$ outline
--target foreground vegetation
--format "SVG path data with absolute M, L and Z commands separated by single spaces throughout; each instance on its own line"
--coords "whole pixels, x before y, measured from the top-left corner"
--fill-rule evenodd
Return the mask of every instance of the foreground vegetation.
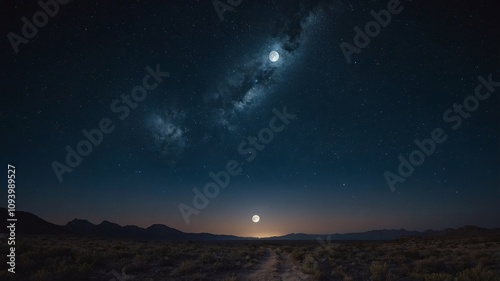
M 138 241 L 116 240 L 62 236 L 30 236 L 17 238 L 16 277 L 6 271 L 6 255 L 2 254 L 0 260 L 4 266 L 0 274 L 0 280 L 28 280 L 32 281 L 51 280 L 118 280 L 251 280 L 252 273 L 258 270 L 265 271 L 266 260 L 273 256 L 272 269 L 277 275 L 282 271 L 288 271 L 292 265 L 304 274 L 289 280 L 355 280 L 452 281 L 500 281 L 500 237 L 457 239 L 445 238 L 435 239 L 414 238 L 388 242 L 352 242 L 321 244 L 315 241 L 305 242 L 282 242 L 262 241 L 211 243 L 171 243 L 155 241 Z M 7 253 L 6 243 L 2 240 L 1 253 Z M 285 266 L 285 261 L 291 263 Z

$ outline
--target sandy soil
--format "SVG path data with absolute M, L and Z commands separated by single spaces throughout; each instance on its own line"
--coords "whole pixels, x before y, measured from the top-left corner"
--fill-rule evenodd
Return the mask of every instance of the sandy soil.
M 308 276 L 300 271 L 299 266 L 292 262 L 292 261 L 288 254 L 281 253 L 277 253 L 276 251 L 269 249 L 267 254 L 261 260 L 254 270 L 243 276 L 240 276 L 242 280 L 251 281 L 298 281 L 307 280 Z

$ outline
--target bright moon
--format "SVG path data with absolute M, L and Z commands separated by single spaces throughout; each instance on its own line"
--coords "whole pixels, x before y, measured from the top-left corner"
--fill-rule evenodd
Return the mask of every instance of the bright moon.
M 275 51 L 271 51 L 269 55 L 269 59 L 271 62 L 275 62 L 279 60 L 279 53 Z
M 252 221 L 255 223 L 259 222 L 260 218 L 258 215 L 254 215 L 252 218 Z

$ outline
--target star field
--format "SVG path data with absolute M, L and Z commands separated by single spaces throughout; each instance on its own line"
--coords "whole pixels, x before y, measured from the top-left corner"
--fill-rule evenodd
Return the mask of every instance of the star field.
M 51 222 L 63 224 L 76 217 L 98 222 L 105 220 L 148 227 L 157 222 L 185 231 L 265 237 L 295 232 L 310 233 L 352 232 L 386 228 L 438 229 L 468 225 L 499 227 L 500 161 L 499 87 L 492 81 L 489 89 L 478 77 L 500 81 L 499 23 L 497 3 L 458 1 L 399 1 L 402 10 L 363 48 L 356 47 L 356 30 L 374 19 L 370 12 L 387 9 L 389 1 L 243 1 L 231 11 L 225 11 L 222 22 L 211 1 L 170 2 L 122 1 L 73 1 L 65 4 L 29 42 L 19 44 L 17 54 L 7 35 L 12 32 L 22 36 L 23 17 L 30 19 L 41 8 L 33 2 L 2 3 L 1 101 L 2 162 L 15 164 L 18 171 L 18 209 L 36 213 Z M 448 139 L 435 145 L 435 150 L 407 177 L 390 188 L 384 174 L 387 170 L 398 176 L 399 155 L 408 159 L 417 146 L 413 141 L 431 138 L 434 128 L 442 128 Z M 186 222 L 179 204 L 193 207 L 194 189 L 201 190 L 214 179 L 209 174 L 227 170 L 227 163 L 234 160 L 241 169 L 220 192 Z M 78 144 L 87 138 L 81 131 L 99 128 L 104 117 L 114 129 L 102 135 L 102 141 L 74 168 L 67 164 L 68 145 L 78 153 Z M 482 94 L 491 93 L 455 130 L 442 114 L 475 93 L 476 86 L 483 85 Z M 347 59 L 341 47 L 342 41 L 360 49 Z M 143 87 L 147 93 L 141 101 L 134 99 L 134 87 Z M 285 122 L 274 112 L 285 110 L 297 117 Z M 72 170 L 57 176 L 54 161 Z M 280 53 L 276 63 L 268 58 L 271 51 Z M 127 106 L 127 117 L 112 106 Z M 284 129 L 273 132 L 272 119 Z M 255 213 L 261 217 L 257 225 L 250 220 Z M 272 140 L 262 142 L 270 130 L 273 134 Z M 145 83 L 158 84 L 151 91 Z

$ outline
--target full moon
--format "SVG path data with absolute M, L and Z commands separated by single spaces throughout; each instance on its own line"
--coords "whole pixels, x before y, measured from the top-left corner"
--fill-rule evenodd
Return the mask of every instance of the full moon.
M 254 215 L 252 218 L 252 221 L 255 223 L 259 222 L 260 218 L 258 215 Z
M 279 53 L 276 51 L 271 51 L 269 55 L 269 59 L 271 62 L 275 62 L 279 60 Z

